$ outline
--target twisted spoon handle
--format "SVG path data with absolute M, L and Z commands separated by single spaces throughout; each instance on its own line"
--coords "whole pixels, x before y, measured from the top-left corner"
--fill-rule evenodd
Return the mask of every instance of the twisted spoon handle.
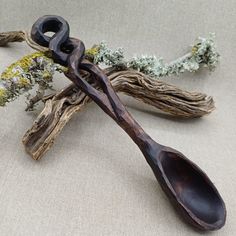
M 69 38 L 69 25 L 64 19 L 58 16 L 44 16 L 39 18 L 32 27 L 31 34 L 32 39 L 41 46 L 47 47 L 51 50 L 52 56 L 54 61 L 60 64 L 68 67 L 68 72 L 64 74 L 79 87 L 83 92 L 89 96 L 111 117 L 123 128 L 140 148 L 142 152 L 152 143 L 154 142 L 145 132 L 140 126 L 132 117 L 121 102 L 116 93 L 115 93 L 109 80 L 100 68 L 92 63 L 84 59 L 85 46 L 81 40 L 73 38 Z M 81 76 L 81 69 L 91 74 L 94 80 L 99 86 L 101 90 L 96 89 L 87 81 Z M 48 30 L 56 33 L 51 37 L 44 35 Z

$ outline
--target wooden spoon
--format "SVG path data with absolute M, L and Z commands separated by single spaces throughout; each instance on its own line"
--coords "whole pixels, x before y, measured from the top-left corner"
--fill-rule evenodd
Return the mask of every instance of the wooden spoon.
M 64 74 L 71 80 L 86 94 L 92 99 L 111 117 L 116 121 L 118 125 L 124 129 L 140 149 L 149 165 L 152 169 L 159 183 L 164 191 L 176 208 L 190 224 L 202 230 L 215 230 L 220 228 L 225 224 L 226 216 L 226 209 L 223 201 L 215 186 L 208 177 L 199 167 L 189 160 L 181 153 L 169 147 L 157 143 L 150 137 L 132 117 L 126 109 L 113 89 L 107 76 L 95 65 L 84 59 L 84 52 L 85 48 L 83 42 L 78 39 L 69 38 L 69 25 L 64 19 L 58 16 L 43 16 L 36 21 L 32 28 L 31 36 L 35 42 L 42 46 L 49 47 L 54 61 L 68 67 L 68 72 Z M 80 76 L 82 71 L 90 72 L 93 77 L 93 82 L 98 84 L 101 90 L 97 90 L 87 81 Z M 51 37 L 44 35 L 48 30 L 56 33 Z

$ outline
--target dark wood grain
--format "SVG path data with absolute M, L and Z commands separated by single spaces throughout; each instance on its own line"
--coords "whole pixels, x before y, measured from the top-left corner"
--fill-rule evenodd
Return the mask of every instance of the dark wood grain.
M 147 162 L 150 166 L 163 190 L 167 195 L 175 207 L 190 224 L 202 230 L 215 230 L 220 228 L 225 224 L 226 214 L 225 205 L 221 197 L 216 188 L 206 174 L 196 165 L 188 159 L 181 153 L 169 147 L 164 146 L 154 141 L 141 127 L 132 117 L 126 109 L 113 89 L 108 78 L 99 67 L 84 59 L 85 46 L 81 40 L 73 38 L 69 38 L 69 25 L 62 17 L 56 16 L 43 16 L 36 21 L 32 28 L 31 36 L 35 42 L 44 47 L 49 47 L 54 61 L 68 67 L 68 71 L 65 75 L 72 81 L 102 109 L 106 113 L 121 126 L 137 145 L 143 154 Z M 86 71 L 92 75 L 93 83 L 99 85 L 100 90 L 97 89 L 81 76 L 81 71 Z M 44 34 L 49 31 L 56 32 L 51 38 Z

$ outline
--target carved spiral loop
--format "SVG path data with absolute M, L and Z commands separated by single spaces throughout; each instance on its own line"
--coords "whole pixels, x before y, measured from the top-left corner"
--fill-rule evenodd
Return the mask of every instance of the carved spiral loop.
M 84 58 L 85 47 L 83 42 L 81 40 L 69 37 L 69 25 L 62 17 L 58 16 L 49 16 L 47 15 L 40 18 L 36 21 L 32 27 L 31 34 L 32 39 L 38 44 L 45 47 L 49 48 L 52 54 L 52 57 L 55 62 L 68 67 L 68 72 L 64 74 L 71 80 L 85 93 L 91 98 L 109 115 L 116 121 L 122 121 L 122 115 L 127 112 L 114 91 L 107 76 L 97 66 L 86 60 Z M 89 72 L 99 85 L 102 91 L 96 89 L 90 84 L 82 78 L 80 72 L 82 70 Z M 44 34 L 47 32 L 54 32 L 54 35 L 50 37 Z
M 68 58 L 70 54 L 66 50 L 78 46 L 80 47 L 81 55 L 82 58 L 85 50 L 83 42 L 82 43 L 79 39 L 80 43 L 77 46 L 75 42 L 69 38 L 69 33 L 70 31 L 68 23 L 61 17 L 59 16 L 47 16 L 47 15 L 40 18 L 36 21 L 32 27 L 31 34 L 32 39 L 37 43 L 42 46 L 47 47 L 51 50 L 52 54 L 52 56 L 55 62 L 63 65 L 66 66 L 68 65 Z M 52 32 L 56 33 L 54 35 L 50 37 L 45 34 L 47 32 Z

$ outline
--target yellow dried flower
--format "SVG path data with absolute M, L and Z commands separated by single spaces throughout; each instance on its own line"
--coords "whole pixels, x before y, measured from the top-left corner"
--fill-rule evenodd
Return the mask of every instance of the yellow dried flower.
M 95 47 L 90 48 L 85 51 L 85 54 L 89 56 L 93 56 L 93 57 L 99 53 L 99 47 L 97 46 L 93 46 Z
M 2 88 L 0 88 L 0 106 L 4 106 L 7 101 L 7 90 Z
M 2 97 L 6 95 L 6 90 L 2 88 L 0 88 L 0 97 Z
M 20 77 L 19 80 L 19 82 L 18 82 L 21 87 L 28 87 L 30 84 L 30 80 L 26 78 L 22 77 Z
M 196 46 L 193 46 L 191 51 L 193 55 L 197 53 L 198 49 Z
M 47 71 L 45 71 L 44 73 L 43 71 L 42 78 L 45 80 L 51 80 L 52 78 L 52 74 Z

